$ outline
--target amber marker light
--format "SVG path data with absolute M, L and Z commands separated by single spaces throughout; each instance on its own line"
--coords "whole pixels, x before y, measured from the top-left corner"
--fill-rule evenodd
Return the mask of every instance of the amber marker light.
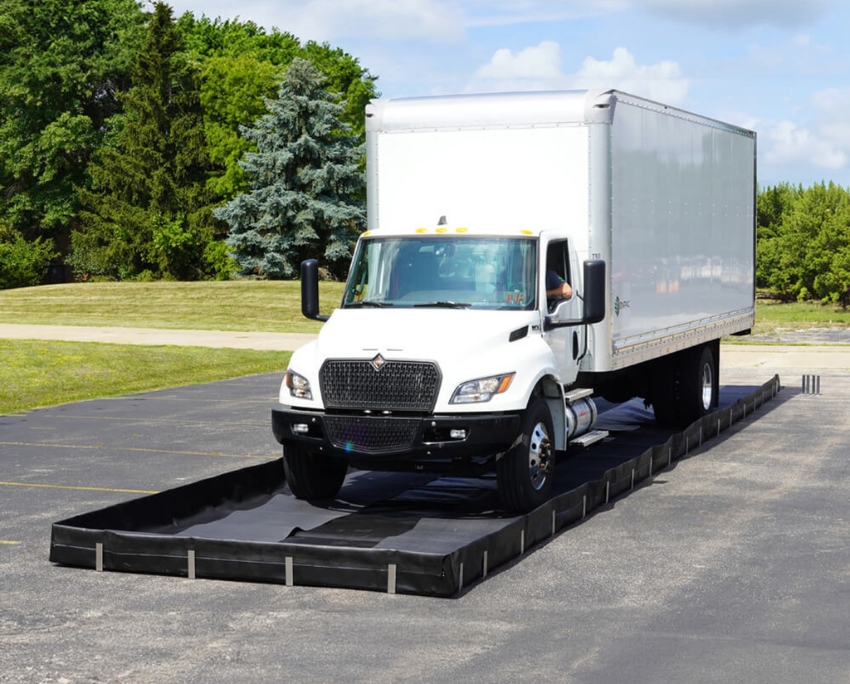
M 507 391 L 511 384 L 514 377 L 513 372 L 503 377 L 495 393 L 499 394 Z

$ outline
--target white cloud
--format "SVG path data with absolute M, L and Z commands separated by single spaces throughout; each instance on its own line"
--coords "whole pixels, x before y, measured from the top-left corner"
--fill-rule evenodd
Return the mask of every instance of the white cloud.
M 814 94 L 811 99 L 819 118 L 819 131 L 823 137 L 842 150 L 846 159 L 850 154 L 850 121 L 847 117 L 847 112 L 850 107 L 850 88 L 831 88 Z
M 267 28 L 276 26 L 306 40 L 370 39 L 375 38 L 396 41 L 421 39 L 432 42 L 460 41 L 468 28 L 555 23 L 589 17 L 611 15 L 637 8 L 678 21 L 725 28 L 742 28 L 755 25 L 767 25 L 796 30 L 813 23 L 838 0 L 243 0 L 237 3 L 227 0 L 171 0 L 171 4 L 178 16 L 187 10 L 212 17 L 251 20 Z M 149 7 L 153 0 L 144 0 Z
M 627 49 L 620 47 L 615 49 L 611 60 L 598 60 L 592 57 L 586 57 L 579 72 L 563 73 L 560 45 L 552 41 L 543 41 L 536 46 L 525 48 L 515 53 L 505 48 L 496 51 L 490 61 L 476 71 L 474 80 L 468 90 L 522 90 L 615 88 L 673 105 L 679 105 L 686 99 L 689 84 L 676 62 L 664 61 L 649 65 L 640 65 Z
M 832 88 L 814 93 L 810 99 L 811 107 L 807 110 L 813 114 L 808 122 L 800 123 L 787 120 L 776 122 L 765 122 L 760 128 L 760 146 L 763 150 L 763 161 L 767 164 L 779 166 L 803 165 L 832 170 L 845 169 L 850 163 L 850 123 L 845 114 L 850 104 L 850 88 L 839 89 Z
M 538 46 L 528 47 L 515 54 L 510 50 L 503 48 L 496 51 L 490 62 L 477 70 L 476 76 L 485 79 L 513 79 L 556 80 L 561 78 L 561 64 L 560 45 L 553 41 L 542 41 Z
M 525 24 L 561 22 L 613 13 L 626 9 L 630 6 L 631 0 L 461 0 L 458 4 L 463 6 L 467 27 L 501 26 Z
M 423 40 L 431 42 L 450 42 L 462 39 L 464 35 L 464 22 L 462 10 L 448 0 L 306 0 L 246 0 L 240 4 L 225 0 L 208 0 L 201 5 L 197 0 L 173 0 L 176 15 L 188 10 L 199 16 L 202 12 L 208 16 L 252 21 L 266 28 L 277 27 L 293 34 L 302 40 L 335 41 L 345 38 L 374 39 L 393 41 Z
M 760 140 L 767 148 L 763 156 L 763 161 L 768 164 L 778 166 L 806 165 L 835 170 L 843 168 L 848 162 L 847 152 L 838 148 L 833 142 L 820 136 L 817 132 L 786 120 L 774 124 L 760 136 Z
M 703 25 L 727 28 L 743 28 L 748 26 L 763 25 L 773 26 L 785 29 L 798 29 L 801 25 L 814 23 L 822 13 L 835 4 L 837 0 L 634 0 L 634 4 L 673 19 Z
M 689 85 L 688 79 L 684 78 L 681 70 L 676 62 L 664 61 L 649 65 L 639 65 L 632 54 L 625 48 L 619 47 L 614 50 L 613 59 L 609 61 L 597 60 L 591 57 L 586 58 L 580 71 L 569 78 L 575 88 L 613 87 L 672 105 L 682 104 L 687 96 Z

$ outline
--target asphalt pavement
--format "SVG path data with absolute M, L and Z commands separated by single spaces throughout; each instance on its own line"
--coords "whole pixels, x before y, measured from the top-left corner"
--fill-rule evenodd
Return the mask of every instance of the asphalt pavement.
M 785 386 L 773 401 L 650 480 L 451 600 L 358 591 L 97 572 L 53 565 L 48 560 L 50 524 L 71 516 L 280 456 L 268 422 L 281 377 L 272 374 L 0 416 L 0 680 L 4 682 L 398 682 L 574 682 L 579 683 L 761 682 L 779 684 L 850 682 L 850 442 L 850 348 L 772 347 L 762 354 L 750 346 L 723 345 L 721 383 L 760 386 L 778 372 Z M 820 375 L 820 395 L 802 394 L 800 380 L 803 374 Z

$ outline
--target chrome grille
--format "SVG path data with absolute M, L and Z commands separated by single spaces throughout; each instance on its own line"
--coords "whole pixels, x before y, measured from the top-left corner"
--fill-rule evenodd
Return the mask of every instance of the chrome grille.
M 407 450 L 412 447 L 416 438 L 419 421 L 414 419 L 382 418 L 376 417 L 325 416 L 325 424 L 330 440 L 336 448 L 367 453 L 376 453 Z
M 328 360 L 322 367 L 320 373 L 320 385 L 325 407 L 331 409 L 409 411 L 431 411 L 435 405 L 440 383 L 440 374 L 436 365 L 428 362 L 402 361 L 386 361 L 378 371 L 369 360 Z

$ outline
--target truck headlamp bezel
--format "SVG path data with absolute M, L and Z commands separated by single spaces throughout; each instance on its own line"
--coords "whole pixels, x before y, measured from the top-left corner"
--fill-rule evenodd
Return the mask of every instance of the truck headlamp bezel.
M 312 400 L 313 398 L 310 381 L 303 376 L 289 369 L 285 373 L 284 385 L 289 389 L 290 396 L 300 399 Z
M 488 401 L 497 394 L 505 392 L 510 386 L 515 376 L 515 372 L 511 372 L 472 380 L 462 383 L 455 389 L 449 404 L 483 403 Z

